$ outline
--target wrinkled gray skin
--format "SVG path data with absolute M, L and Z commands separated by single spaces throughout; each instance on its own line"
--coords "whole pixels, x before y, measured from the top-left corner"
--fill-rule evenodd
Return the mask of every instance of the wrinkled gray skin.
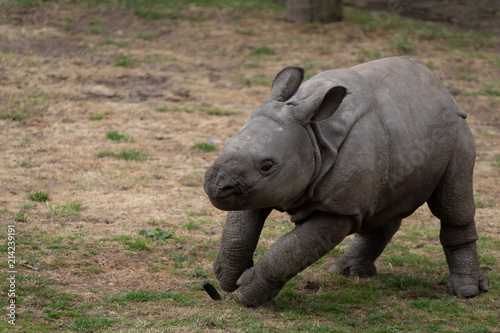
M 205 190 L 215 208 L 229 211 L 214 269 L 221 288 L 226 291 L 233 291 L 239 287 L 239 300 L 248 306 L 258 306 L 274 298 L 287 281 L 331 250 L 349 234 L 355 233 L 353 242 L 344 255 L 335 261 L 330 271 L 351 276 L 373 276 L 376 272 L 375 261 L 398 229 L 402 220 L 426 202 L 434 215 L 441 220 L 440 238 L 450 270 L 447 293 L 470 298 L 489 288 L 489 283 L 479 266 L 476 246 L 475 211 L 472 184 L 475 150 L 473 139 L 463 112 L 436 75 L 419 62 L 409 57 L 394 57 L 358 65 L 348 69 L 339 69 L 322 72 L 301 85 L 304 72 L 298 67 L 288 67 L 281 71 L 274 80 L 271 94 L 264 105 L 254 110 L 239 133 L 227 141 L 221 154 L 205 174 Z M 273 209 L 289 212 L 296 227 L 276 241 L 255 266 L 252 257 L 266 218 Z

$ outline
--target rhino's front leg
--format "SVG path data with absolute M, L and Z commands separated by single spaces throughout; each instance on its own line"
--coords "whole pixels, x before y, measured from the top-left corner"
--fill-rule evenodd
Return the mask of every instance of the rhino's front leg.
M 221 244 L 217 255 L 213 265 L 216 276 L 222 289 L 229 292 L 234 291 L 238 287 L 236 282 L 244 271 L 253 266 L 253 255 L 265 220 L 272 210 L 268 208 L 264 209 L 243 211 L 232 211 L 228 212 L 226 222 L 222 233 Z
M 279 292 L 287 281 L 326 254 L 346 237 L 354 226 L 354 221 L 351 217 L 337 216 L 320 212 L 314 212 L 308 220 L 296 226 L 293 230 L 283 236 L 268 250 L 257 264 L 244 272 L 237 283 L 240 287 L 239 298 L 241 302 L 248 306 L 258 306 L 274 298 Z

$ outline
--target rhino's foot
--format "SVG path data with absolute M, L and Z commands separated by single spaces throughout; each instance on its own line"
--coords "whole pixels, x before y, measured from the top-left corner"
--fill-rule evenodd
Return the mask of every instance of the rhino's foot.
M 469 298 L 477 296 L 481 291 L 485 292 L 489 290 L 489 282 L 486 276 L 482 273 L 480 273 L 479 277 L 475 278 L 475 277 L 455 275 L 451 275 L 447 284 L 447 294 L 454 295 L 462 297 Z
M 376 275 L 376 268 L 373 261 L 365 261 L 352 258 L 346 259 L 348 258 L 341 257 L 330 267 L 329 272 L 335 274 L 342 274 L 348 277 L 353 277 L 357 276 L 362 277 L 370 277 Z
M 237 281 L 241 274 L 243 272 L 247 269 L 252 266 L 252 263 L 247 263 L 243 262 L 235 263 L 230 261 L 226 261 L 224 257 L 220 256 L 217 256 L 213 264 L 214 272 L 217 278 L 219 285 L 224 291 L 228 292 L 232 292 L 238 288 Z
M 244 272 L 238 280 L 236 284 L 240 287 L 239 294 L 239 300 L 248 307 L 257 307 L 273 299 L 279 293 L 283 286 L 283 284 L 273 284 L 263 278 L 261 273 L 257 273 L 257 267 L 254 266 Z

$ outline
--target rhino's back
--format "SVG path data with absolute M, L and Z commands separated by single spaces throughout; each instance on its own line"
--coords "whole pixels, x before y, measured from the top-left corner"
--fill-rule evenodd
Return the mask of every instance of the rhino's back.
M 323 209 L 339 214 L 359 214 L 364 227 L 375 227 L 392 219 L 402 218 L 410 214 L 427 200 L 438 184 L 445 171 L 454 149 L 457 135 L 469 135 L 462 130 L 466 125 L 460 109 L 437 76 L 418 61 L 405 57 L 383 59 L 350 68 L 361 76 L 369 87 L 373 103 L 366 114 L 355 122 L 339 150 L 335 162 L 318 187 L 316 198 L 323 202 Z M 353 101 L 360 92 L 354 91 L 350 97 Z M 360 96 L 363 101 L 367 97 Z
M 423 112 L 428 111 L 433 111 L 438 107 L 446 108 L 454 111 L 463 118 L 467 117 L 466 113 L 460 109 L 438 76 L 416 59 L 405 56 L 400 57 L 393 57 L 376 60 L 349 68 L 358 73 L 371 88 L 378 102 L 384 105 L 391 101 L 395 103 L 398 107 L 407 110 L 409 114 L 419 109 Z

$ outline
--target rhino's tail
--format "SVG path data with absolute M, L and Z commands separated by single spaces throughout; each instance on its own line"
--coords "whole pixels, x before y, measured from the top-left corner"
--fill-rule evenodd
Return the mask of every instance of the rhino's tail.
M 464 111 L 459 107 L 457 112 L 459 116 L 463 118 L 464 119 L 468 118 L 467 117 L 467 113 Z

